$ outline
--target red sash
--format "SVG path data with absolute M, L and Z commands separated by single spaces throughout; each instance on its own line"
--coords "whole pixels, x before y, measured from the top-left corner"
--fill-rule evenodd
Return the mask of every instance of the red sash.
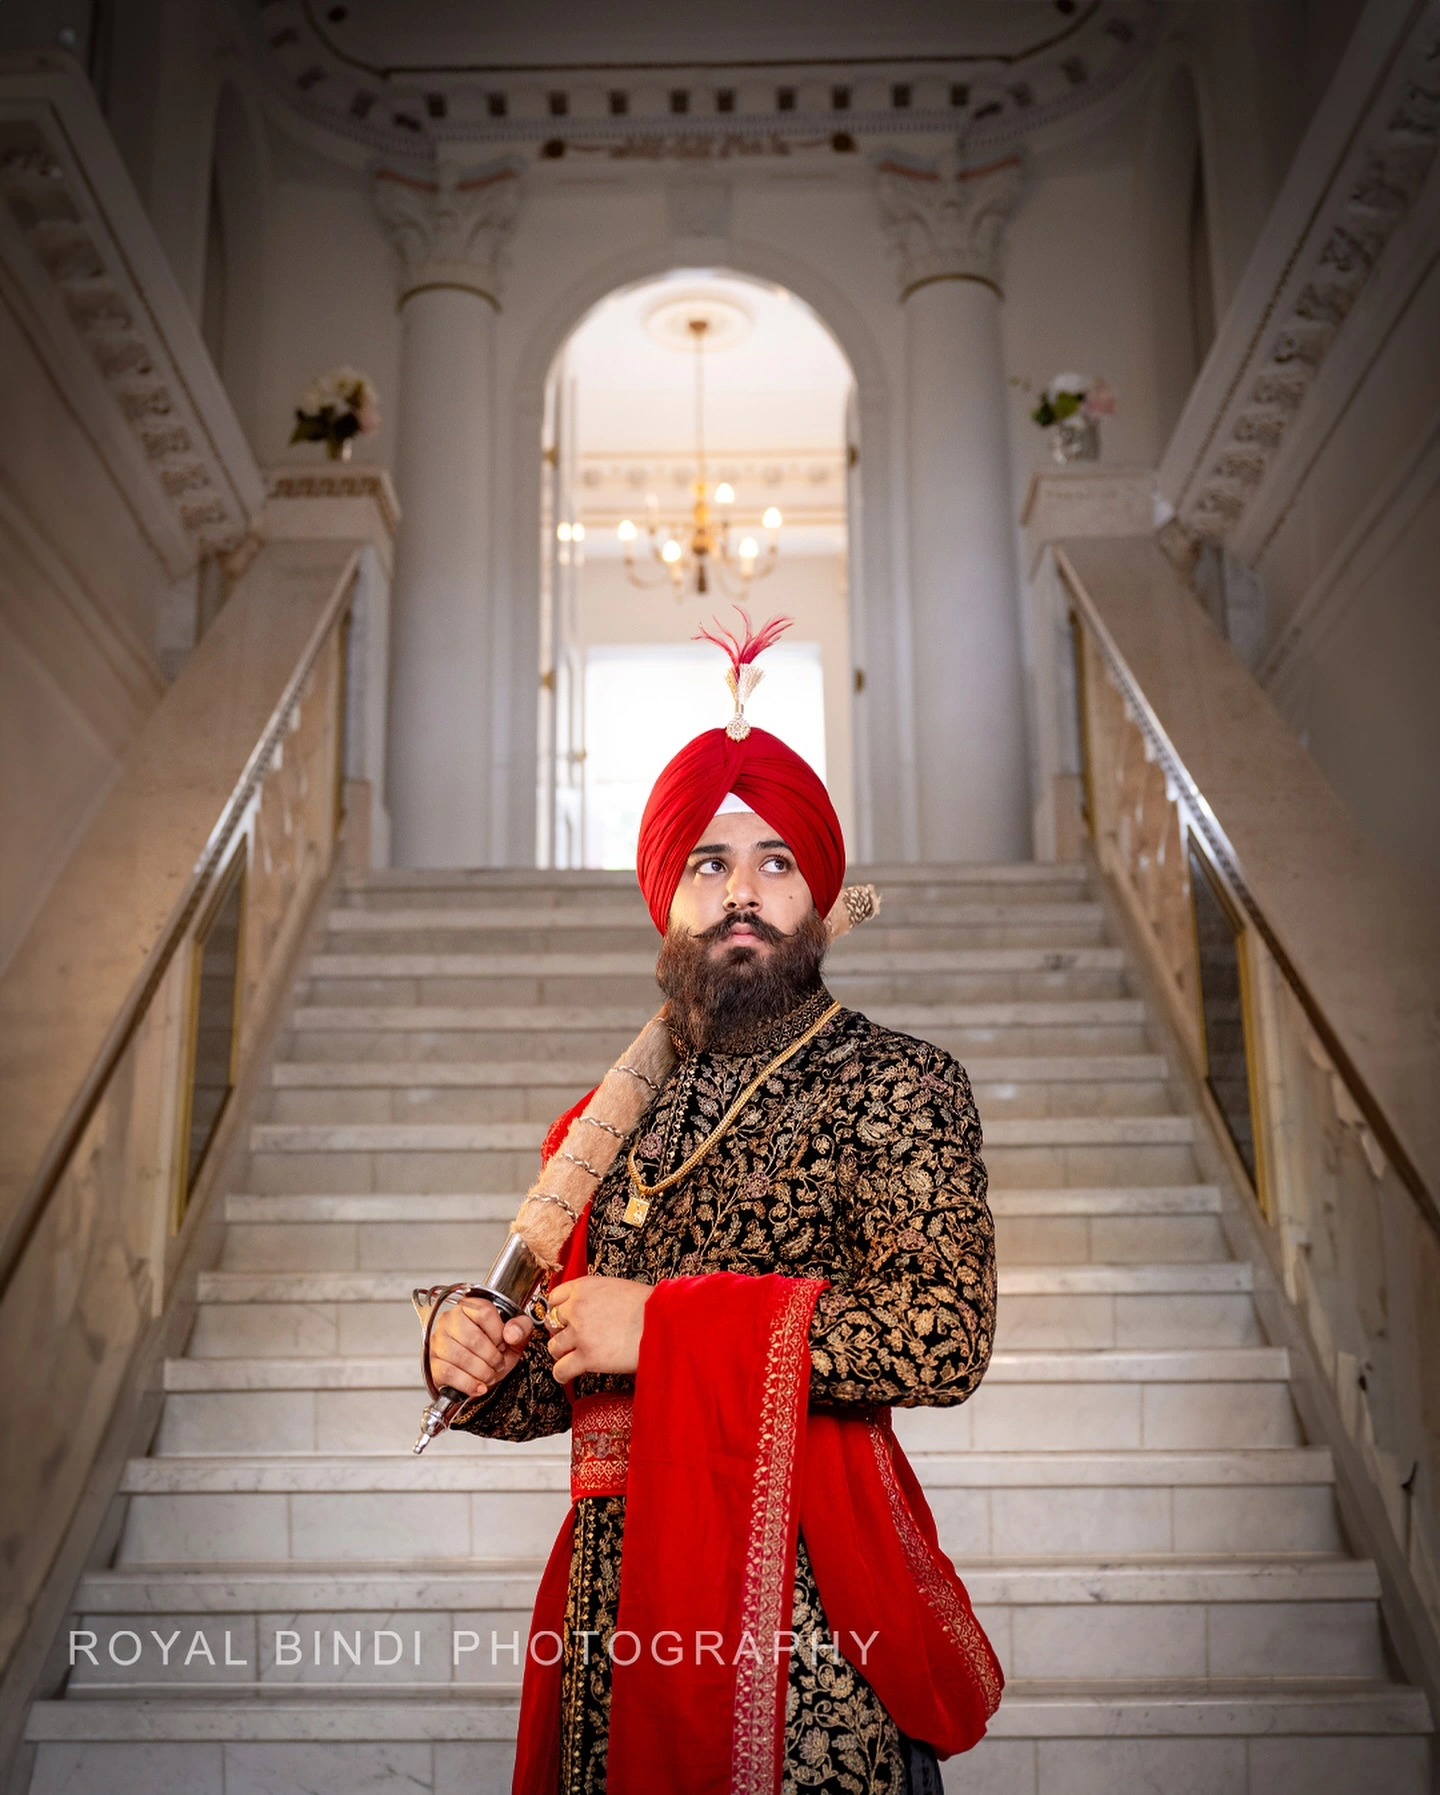
M 960 1582 L 940 1549 L 928 1506 L 881 1409 L 807 1413 L 810 1317 L 824 1281 L 718 1273 L 661 1282 L 647 1304 L 632 1407 L 585 1402 L 576 1417 L 592 1446 L 577 1441 L 577 1494 L 624 1486 L 627 1499 L 606 1778 L 609 1795 L 776 1795 L 780 1788 L 797 1529 L 803 1531 L 830 1629 L 904 1733 L 949 1756 L 976 1744 L 999 1700 L 1004 1677 Z M 526 1657 L 513 1795 L 556 1795 L 559 1783 L 561 1664 Z M 537 1599 L 531 1634 L 563 1635 L 574 1510 L 551 1551 Z M 581 1219 L 556 1282 L 586 1273 L 585 1221 Z

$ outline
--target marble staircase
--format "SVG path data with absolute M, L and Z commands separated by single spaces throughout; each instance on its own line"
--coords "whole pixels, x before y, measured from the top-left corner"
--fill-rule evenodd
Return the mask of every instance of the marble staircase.
M 654 1007 L 654 936 L 627 875 L 372 874 L 342 889 L 303 977 L 251 1138 L 248 1177 L 227 1199 L 224 1258 L 204 1279 L 188 1354 L 166 1365 L 164 1412 L 149 1453 L 125 1470 L 126 1515 L 112 1563 L 84 1578 L 73 1626 L 96 1650 L 78 1657 L 63 1696 L 33 1709 L 34 1795 L 491 1794 L 508 1788 L 520 1651 L 537 1575 L 568 1500 L 564 1442 L 515 1446 L 447 1436 L 418 1461 L 408 1453 L 420 1409 L 411 1286 L 485 1268 L 533 1168 L 542 1127 L 596 1078 Z M 1429 1788 L 1430 1718 L 1423 1694 L 1400 1681 L 1384 1639 L 1377 1576 L 1340 1529 L 1329 1452 L 1304 1440 L 1289 1393 L 1289 1359 L 1259 1328 L 1248 1264 L 1228 1255 L 1219 1192 L 1196 1169 L 1195 1132 L 1082 868 L 878 868 L 885 913 L 833 954 L 834 991 L 881 1021 L 940 1042 L 969 1067 L 984 1124 L 1001 1267 L 998 1347 L 983 1389 L 962 1409 L 899 1413 L 896 1423 L 1011 1681 L 989 1738 L 946 1770 L 946 1790 L 1021 1795 L 1171 1790 L 1189 1795 L 1417 1795 Z

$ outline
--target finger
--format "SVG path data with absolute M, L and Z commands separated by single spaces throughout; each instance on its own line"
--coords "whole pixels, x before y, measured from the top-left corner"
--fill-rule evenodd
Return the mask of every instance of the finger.
M 553 1361 L 558 1361 L 562 1356 L 576 1349 L 577 1342 L 573 1330 L 567 1327 L 551 1337 L 546 1343 L 546 1349 Z
M 554 1365 L 553 1371 L 556 1381 L 563 1385 L 571 1381 L 585 1369 L 582 1352 L 575 1346 L 563 1351 Z
M 432 1360 L 431 1373 L 437 1387 L 455 1389 L 468 1396 L 486 1393 L 489 1387 L 488 1381 L 475 1376 L 465 1368 L 442 1361 Z
M 487 1299 L 479 1298 L 462 1299 L 455 1311 L 466 1318 L 484 1332 L 487 1337 L 498 1344 L 502 1337 L 504 1324 L 497 1309 Z
M 523 1348 L 528 1342 L 535 1329 L 535 1323 L 531 1317 L 524 1315 L 506 1323 L 503 1332 L 503 1340 L 507 1347 Z
M 451 1364 L 479 1378 L 492 1378 L 498 1373 L 504 1355 L 486 1341 L 476 1348 L 471 1348 L 461 1341 L 445 1340 L 436 1345 L 433 1341 L 431 1353 L 432 1365 L 437 1361 Z
M 463 1312 L 456 1311 L 437 1324 L 435 1334 L 454 1341 L 460 1343 L 469 1351 L 480 1354 L 495 1354 L 503 1349 L 503 1334 L 498 1327 L 492 1332 Z

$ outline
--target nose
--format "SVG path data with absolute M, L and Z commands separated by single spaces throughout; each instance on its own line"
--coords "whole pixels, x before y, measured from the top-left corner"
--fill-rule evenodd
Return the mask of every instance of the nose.
M 732 871 L 726 887 L 725 906 L 727 914 L 742 911 L 757 911 L 760 907 L 760 895 L 754 881 L 753 874 L 744 866 L 737 866 Z

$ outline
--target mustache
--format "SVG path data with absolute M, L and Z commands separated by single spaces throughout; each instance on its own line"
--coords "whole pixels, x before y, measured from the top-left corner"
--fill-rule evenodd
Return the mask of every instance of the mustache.
M 693 937 L 699 944 L 707 946 L 724 940 L 737 929 L 743 927 L 750 931 L 765 943 L 774 945 L 788 939 L 785 933 L 769 922 L 754 914 L 737 912 L 724 917 L 716 924 Z

